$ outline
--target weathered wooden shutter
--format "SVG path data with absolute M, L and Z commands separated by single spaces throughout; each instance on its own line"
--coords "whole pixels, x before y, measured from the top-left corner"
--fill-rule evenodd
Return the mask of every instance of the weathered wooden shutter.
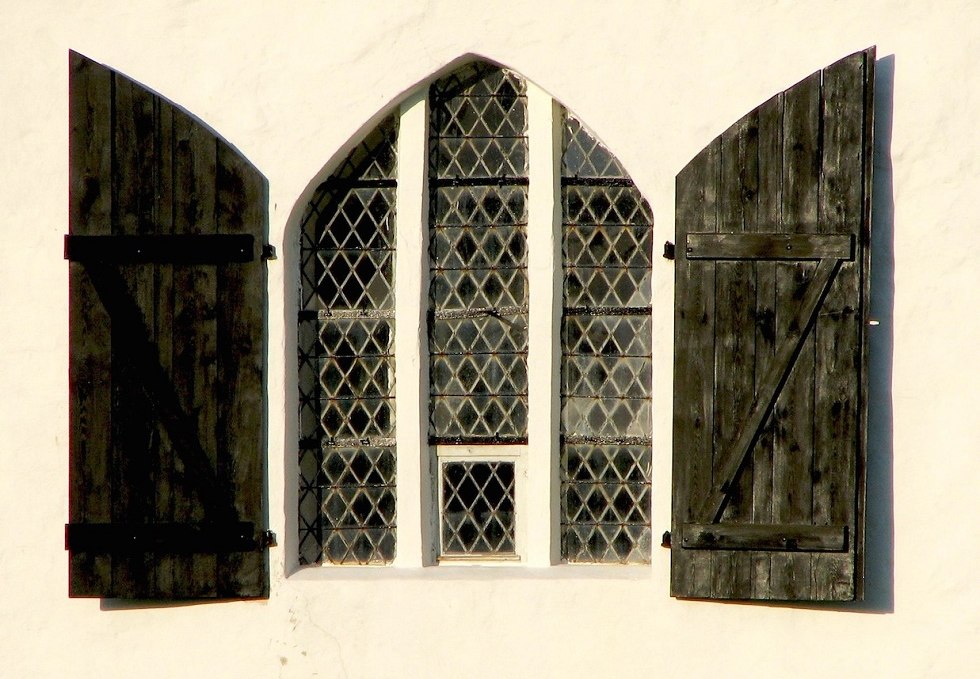
M 869 256 L 874 49 L 870 47 L 817 72 L 749 113 L 700 152 L 677 177 L 675 351 L 671 594 L 680 597 L 791 600 L 849 600 L 863 597 L 864 477 L 866 438 L 866 333 Z
M 70 553 L 70 595 L 152 599 L 268 597 L 268 540 L 266 534 L 264 384 L 265 266 L 258 254 L 267 232 L 267 189 L 264 177 L 229 145 L 184 111 L 103 65 L 74 53 L 70 54 L 70 225 L 64 248 L 70 267 L 70 522 L 66 527 L 66 546 Z

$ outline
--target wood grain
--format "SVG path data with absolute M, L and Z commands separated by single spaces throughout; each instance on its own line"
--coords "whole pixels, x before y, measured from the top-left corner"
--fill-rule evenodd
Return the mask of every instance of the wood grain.
M 811 491 L 810 472 L 812 461 L 813 415 L 813 339 L 806 337 L 773 410 L 775 432 L 773 521 L 779 523 L 805 523 L 811 520 Z M 784 100 L 782 222 L 787 231 L 812 230 L 817 220 L 819 152 L 820 73 L 815 73 L 786 92 Z M 808 262 L 786 263 L 778 262 L 776 266 L 777 298 L 776 314 L 777 342 L 782 343 L 793 327 L 794 311 L 813 277 L 815 265 Z M 777 599 L 808 599 L 810 595 L 810 556 L 806 554 L 774 554 L 772 555 L 771 576 L 772 596 Z
M 768 224 L 779 224 L 781 219 L 782 195 L 782 150 L 783 94 L 779 93 L 758 108 L 759 128 L 758 163 L 759 172 L 757 221 L 756 230 L 766 230 Z M 754 368 L 755 394 L 757 399 L 759 386 L 775 359 L 777 343 L 775 321 L 776 287 L 774 261 L 756 262 L 755 339 L 755 364 Z M 763 424 L 752 454 L 752 522 L 760 524 L 772 524 L 773 424 L 771 412 Z M 750 552 L 751 570 L 751 598 L 766 599 L 770 597 L 770 575 L 771 557 L 769 551 Z
M 199 242 L 199 234 L 246 241 L 250 250 L 267 236 L 267 194 L 264 178 L 243 158 L 198 121 L 126 77 L 74 53 L 71 57 L 71 219 L 65 251 L 70 261 L 71 514 L 69 535 L 102 535 L 96 542 L 76 541 L 70 552 L 70 595 L 162 599 L 268 596 L 268 554 L 259 544 L 265 524 L 265 266 L 253 250 L 245 264 L 237 253 L 231 263 L 216 265 L 214 259 L 226 249 L 224 243 Z M 219 526 L 254 526 L 249 536 L 220 539 Z M 100 257 L 86 237 L 109 238 L 110 251 Z M 176 252 L 179 264 L 172 263 L 174 233 L 191 252 Z M 132 534 L 132 542 L 110 537 Z M 164 245 L 147 254 L 143 246 Z M 177 545 L 185 535 L 191 544 Z
M 678 175 L 676 240 L 682 244 L 675 265 L 675 365 L 673 530 L 671 591 L 674 596 L 783 600 L 848 600 L 861 595 L 860 562 L 863 547 L 864 383 L 867 243 L 869 211 L 871 68 L 873 49 L 847 58 L 770 99 L 719 136 Z M 701 532 L 684 542 L 684 529 Z M 707 586 L 702 575 L 705 566 L 711 577 Z
M 702 496 L 710 489 L 714 408 L 712 384 L 715 306 L 714 295 L 714 263 L 701 263 L 695 268 L 681 254 L 675 265 L 675 295 L 684 302 L 675 306 L 674 371 L 674 434 L 672 531 L 679 535 L 681 523 L 694 520 L 690 498 Z M 688 228 L 701 232 L 717 231 L 717 180 L 720 170 L 720 140 L 715 140 L 683 169 L 677 178 L 676 237 L 681 243 Z M 679 545 L 672 545 L 671 558 L 672 569 L 671 592 L 675 596 L 708 597 L 711 593 L 712 554 L 681 551 Z
M 102 522 L 111 520 L 112 375 L 110 322 L 82 265 L 71 262 L 69 292 L 70 486 L 70 522 Z M 70 55 L 70 204 L 69 229 L 73 234 L 109 234 L 112 213 L 111 160 L 111 74 L 73 51 Z M 69 592 L 73 596 L 92 596 L 112 591 L 110 555 L 81 552 L 70 554 Z
M 716 486 L 724 467 L 721 457 L 737 434 L 753 399 L 754 330 L 755 270 L 750 261 L 721 261 L 716 263 L 715 296 L 714 395 L 715 417 L 712 487 Z M 705 236 L 718 239 L 743 238 L 756 221 L 757 207 L 755 200 L 758 188 L 758 117 L 751 113 L 721 135 L 721 172 L 719 178 L 719 233 Z M 712 556 L 712 596 L 727 598 L 746 598 L 750 593 L 750 559 L 744 554 L 729 552 Z M 751 468 L 731 483 L 724 521 L 740 522 L 751 518 Z
M 219 477 L 227 482 L 227 502 L 233 505 L 239 519 L 265 525 L 263 496 L 266 467 L 263 443 L 266 435 L 263 405 L 265 388 L 264 311 L 266 304 L 266 266 L 257 259 L 251 263 L 222 265 L 217 268 L 218 283 L 217 298 L 218 341 L 217 370 L 218 392 L 224 396 L 217 404 L 217 461 Z M 233 149 L 220 139 L 217 146 L 216 218 L 218 234 L 253 234 L 264 237 L 267 199 L 266 181 Z M 218 563 L 218 596 L 268 597 L 268 551 L 263 550 L 222 554 Z

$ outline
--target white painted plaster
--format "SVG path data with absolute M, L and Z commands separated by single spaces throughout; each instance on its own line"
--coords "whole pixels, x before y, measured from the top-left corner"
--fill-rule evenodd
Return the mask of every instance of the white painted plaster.
M 975 674 L 980 625 L 980 537 L 976 485 L 980 475 L 980 417 L 976 416 L 980 226 L 976 205 L 980 177 L 980 5 L 970 1 L 735 2 L 627 0 L 615 3 L 438 0 L 274 3 L 242 0 L 114 2 L 107 0 L 5 2 L 0 26 L 0 149 L 0 395 L 0 675 L 12 677 L 586 677 L 631 676 L 960 677 Z M 872 315 L 880 321 L 872 336 L 868 603 L 862 608 L 785 607 L 681 601 L 668 597 L 668 553 L 657 548 L 648 569 L 476 568 L 346 569 L 333 576 L 294 570 L 295 491 L 287 483 L 295 450 L 295 315 L 298 220 L 310 191 L 359 136 L 431 76 L 468 53 L 483 55 L 517 70 L 579 115 L 623 162 L 654 209 L 658 244 L 672 236 L 674 176 L 710 139 L 763 100 L 834 60 L 872 44 L 878 44 L 879 99 Z M 271 525 L 282 539 L 273 552 L 271 600 L 137 609 L 67 598 L 67 558 L 62 539 L 67 510 L 67 267 L 61 256 L 67 216 L 67 55 L 70 48 L 110 65 L 184 106 L 236 145 L 269 179 L 271 238 L 283 254 L 270 268 L 269 440 Z M 672 268 L 662 260 L 654 268 L 654 527 L 669 526 Z

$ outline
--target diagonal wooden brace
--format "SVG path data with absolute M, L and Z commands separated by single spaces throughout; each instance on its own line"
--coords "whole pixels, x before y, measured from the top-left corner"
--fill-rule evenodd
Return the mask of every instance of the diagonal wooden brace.
M 808 285 L 796 313 L 789 326 L 789 333 L 777 352 L 772 363 L 763 378 L 746 420 L 734 442 L 720 458 L 721 464 L 718 480 L 713 486 L 697 514 L 706 523 L 718 523 L 728 500 L 730 491 L 750 452 L 761 434 L 763 426 L 774 406 L 816 318 L 818 310 L 826 297 L 842 263 L 842 258 L 824 258 L 819 261 L 814 277 Z
M 202 446 L 195 422 L 184 410 L 172 383 L 160 363 L 156 345 L 149 339 L 150 335 L 140 309 L 127 290 L 126 282 L 114 266 L 95 262 L 85 262 L 84 267 L 113 324 L 132 340 L 125 354 L 142 378 L 140 382 L 145 395 L 154 408 L 174 447 L 187 469 L 187 477 L 193 481 L 209 521 L 236 521 L 237 513 L 219 484 L 216 472 Z

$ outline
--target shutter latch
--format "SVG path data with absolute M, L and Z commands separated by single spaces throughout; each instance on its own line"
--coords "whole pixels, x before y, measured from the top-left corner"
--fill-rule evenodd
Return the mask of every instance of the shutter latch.
M 277 254 L 275 246 L 271 244 L 264 244 L 262 247 L 261 258 L 266 261 L 271 260 L 277 260 Z
M 664 246 L 663 258 L 670 260 L 675 260 L 675 244 L 670 241 L 666 241 Z
M 277 537 L 274 531 L 270 530 L 266 530 L 261 533 L 259 540 L 259 545 L 261 549 L 277 546 Z
M 671 548 L 671 534 L 669 530 L 663 533 L 662 539 L 661 546 L 665 548 Z

